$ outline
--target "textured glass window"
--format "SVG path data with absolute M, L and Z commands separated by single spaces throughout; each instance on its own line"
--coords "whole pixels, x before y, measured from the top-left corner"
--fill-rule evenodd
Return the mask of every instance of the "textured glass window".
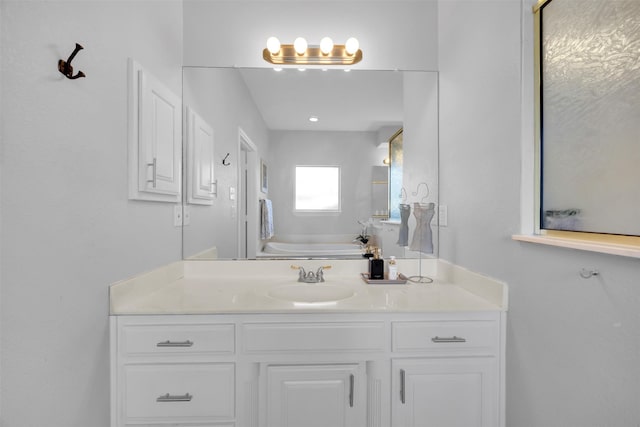
M 295 211 L 329 211 L 334 212 L 340 210 L 340 168 L 336 166 L 296 166 L 295 179 Z
M 551 0 L 542 9 L 540 46 L 541 84 L 541 228 L 630 235 L 640 235 L 640 0 Z

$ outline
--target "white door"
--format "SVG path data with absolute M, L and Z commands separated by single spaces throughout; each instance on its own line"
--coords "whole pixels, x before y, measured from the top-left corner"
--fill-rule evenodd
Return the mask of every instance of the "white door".
M 451 358 L 397 359 L 392 362 L 392 391 L 392 427 L 493 427 L 498 425 L 498 384 L 496 362 L 495 358 L 487 357 L 476 358 Z
M 268 427 L 348 427 L 364 426 L 366 421 L 366 376 L 359 364 L 346 364 L 344 365 L 298 365 L 268 366 L 267 371 L 267 383 L 266 398 Z

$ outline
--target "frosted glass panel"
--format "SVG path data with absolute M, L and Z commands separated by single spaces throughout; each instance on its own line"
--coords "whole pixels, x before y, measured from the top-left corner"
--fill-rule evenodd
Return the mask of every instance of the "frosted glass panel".
M 633 235 L 640 235 L 640 0 L 552 0 L 542 10 L 541 64 L 542 68 L 542 228 Z

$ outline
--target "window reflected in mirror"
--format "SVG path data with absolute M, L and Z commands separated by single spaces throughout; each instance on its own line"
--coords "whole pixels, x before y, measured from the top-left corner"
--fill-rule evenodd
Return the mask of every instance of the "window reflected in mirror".
M 295 210 L 298 212 L 336 212 L 340 211 L 340 168 L 335 166 L 296 166 L 295 177 Z

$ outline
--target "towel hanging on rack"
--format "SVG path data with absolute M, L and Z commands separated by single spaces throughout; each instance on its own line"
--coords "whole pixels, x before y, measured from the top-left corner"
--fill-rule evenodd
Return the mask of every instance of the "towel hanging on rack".
M 274 236 L 273 217 L 273 212 L 272 201 L 269 199 L 260 199 L 261 223 L 261 228 L 260 237 L 264 240 L 272 238 Z

